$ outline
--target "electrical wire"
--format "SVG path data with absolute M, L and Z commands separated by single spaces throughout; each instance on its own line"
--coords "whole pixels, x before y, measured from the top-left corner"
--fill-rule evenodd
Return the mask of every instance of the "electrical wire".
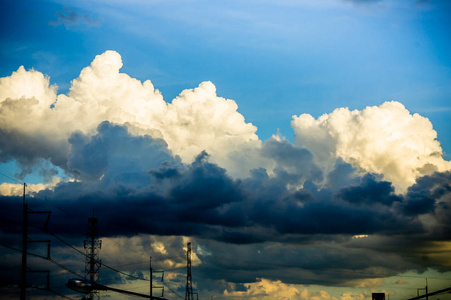
M 47 257 L 29 252 L 27 250 L 27 255 L 40 258 L 48 261 L 60 268 L 65 270 L 68 272 L 73 274 L 78 277 L 82 277 L 81 275 L 67 267 L 49 257 Z M 73 299 L 71 298 L 63 295 L 49 288 L 42 288 L 34 287 L 32 288 L 48 291 L 56 294 L 60 296 L 69 299 Z M 19 252 L 23 251 L 19 249 L 11 246 L 0 243 L 0 246 Z
M 31 287 L 34 289 L 42 290 L 50 292 L 55 294 L 59 296 L 64 298 L 73 300 L 73 298 L 63 295 L 49 288 L 43 288 L 35 287 Z
M 34 192 L 33 198 L 43 200 L 49 203 L 56 208 L 64 213 L 68 216 L 77 220 L 81 224 L 80 218 L 73 215 L 68 212 L 51 201 L 38 195 L 38 191 L 34 190 L 33 188 L 28 186 L 28 190 Z M 122 248 L 126 248 L 133 252 L 140 254 L 144 256 L 151 257 L 148 254 L 141 251 L 138 251 L 107 237 L 101 239 L 106 239 L 122 247 Z M 86 256 L 86 254 L 68 243 L 59 237 L 55 234 L 46 229 L 45 231 L 69 247 L 76 251 L 82 255 Z M 108 266 L 109 265 L 102 264 L 104 266 L 129 277 L 139 279 L 143 279 L 137 277 L 130 274 L 125 273 Z M 22 183 L 21 182 L 3 173 L 0 173 L 2 175 L 18 183 Z M 153 260 L 165 260 L 167 259 L 178 258 L 174 256 L 175 257 L 163 258 L 158 258 Z M 17 224 L 22 224 L 18 222 L 10 221 Z M 29 225 L 36 228 L 43 229 L 38 227 L 33 226 Z
M 150 279 L 142 278 L 126 273 L 109 266 L 104 264 L 102 264 L 102 266 L 107 268 L 111 270 L 126 276 L 129 277 L 140 280 L 146 281 L 150 281 Z
M 73 246 L 67 242 L 65 241 L 61 238 L 47 229 L 40 228 L 49 234 L 54 237 L 58 240 L 64 244 L 77 252 L 86 257 L 86 254 L 80 250 Z
M 139 280 L 148 281 L 151 279 L 141 278 L 133 275 L 119 270 L 106 264 L 102 263 L 102 266 L 125 276 Z M 86 257 L 88 257 L 87 255 L 70 244 L 62 239 L 62 238 L 51 232 L 47 229 L 45 229 L 45 231 L 62 242 L 67 246 L 71 248 L 76 251 L 82 255 Z M 181 268 L 177 268 L 173 270 L 179 269 L 183 269 Z
M 77 220 L 77 221 L 79 225 L 83 225 L 85 224 L 81 222 L 81 218 L 73 215 L 64 209 L 60 207 L 51 201 L 45 198 L 41 197 L 37 194 L 38 192 L 33 190 L 33 188 L 29 187 L 28 188 L 28 189 L 36 193 L 32 196 L 35 198 L 43 200 L 47 202 L 73 219 Z M 141 251 L 136 250 L 107 237 L 103 237 L 102 239 L 106 239 L 120 246 L 128 249 L 132 251 L 133 252 L 149 257 L 150 255 Z
M 82 276 L 76 272 L 68 268 L 49 257 L 47 257 L 30 252 L 27 251 L 27 255 L 40 258 L 48 261 L 65 270 L 79 277 L 84 277 Z M 21 252 L 23 251 L 19 249 L 11 246 L 0 243 L 0 246 L 19 252 Z
M 11 180 L 15 181 L 17 183 L 23 184 L 23 182 L 18 181 L 18 180 L 7 175 L 1 172 L 0 171 L 0 175 L 4 176 L 10 179 Z
M 167 283 L 163 282 L 163 285 L 167 287 L 170 291 L 178 297 L 182 299 L 183 299 L 185 298 L 181 296 L 170 287 Z
M 128 277 L 140 280 L 149 281 L 151 280 L 149 279 L 141 278 L 128 273 L 123 272 L 106 264 L 102 263 L 102 266 L 116 272 Z M 62 239 L 62 238 L 51 232 L 47 229 L 45 229 L 45 231 L 62 242 L 67 246 L 76 251 L 82 255 L 89 258 L 89 256 L 84 253 L 67 242 Z

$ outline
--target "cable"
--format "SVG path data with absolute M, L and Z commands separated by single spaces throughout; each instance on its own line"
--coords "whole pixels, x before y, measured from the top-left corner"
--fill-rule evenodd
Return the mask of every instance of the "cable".
M 18 181 L 18 180 L 7 175 L 1 172 L 0 171 L 0 175 L 2 175 L 18 183 L 23 184 L 23 182 Z
M 102 263 L 102 266 L 128 277 L 140 280 L 149 281 L 151 280 L 149 279 L 141 278 L 128 273 L 123 272 L 112 267 L 106 264 Z M 51 232 L 47 229 L 45 229 L 45 231 L 62 242 L 67 246 L 71 248 L 76 251 L 82 255 L 86 257 L 88 257 L 87 255 L 70 244 L 62 239 L 62 238 Z
M 32 187 L 28 187 L 28 190 L 34 192 L 33 198 L 38 199 L 40 199 L 49 203 L 70 217 L 76 220 L 81 226 L 82 224 L 79 217 L 76 217 L 71 214 L 51 201 L 47 199 L 37 195 L 38 191 L 34 190 Z M 150 255 L 141 251 L 138 251 L 129 247 L 129 246 L 122 244 L 112 239 L 107 237 L 103 237 L 102 239 L 106 239 L 122 247 L 122 248 L 126 248 L 131 251 L 139 254 L 145 256 L 149 257 Z M 71 248 L 83 255 L 85 256 L 87 255 L 66 242 L 55 234 L 46 229 L 44 230 L 48 232 L 48 233 L 56 238 Z M 1 173 L 0 174 L 1 174 L 6 177 L 19 183 L 21 183 L 20 182 L 13 178 L 5 174 Z M 164 258 L 154 259 L 157 260 L 161 260 L 170 259 L 174 257 L 169 257 L 171 258 Z M 133 278 L 135 277 L 132 275 L 126 275 Z M 17 222 L 13 222 L 17 224 L 21 224 L 22 223 Z M 41 229 L 43 228 L 36 227 L 35 228 Z
M 28 255 L 40 258 L 48 261 L 52 263 L 60 268 L 65 270 L 77 276 L 78 277 L 82 277 L 81 275 L 59 263 L 51 258 L 42 256 L 43 255 L 39 255 L 29 252 L 27 252 L 27 256 Z M 63 295 L 53 290 L 49 289 L 45 289 L 34 287 L 33 288 L 49 291 L 67 299 L 73 299 L 71 298 Z M 11 246 L 0 243 L 0 246 L 19 252 L 22 252 L 22 250 L 16 248 Z
M 64 298 L 73 300 L 73 298 L 63 295 L 49 288 L 41 288 L 37 287 L 33 287 L 31 288 L 41 290 L 48 291 L 57 295 Z
M 0 243 L 0 246 L 11 249 L 12 250 L 19 251 L 17 252 L 22 252 L 22 250 L 16 248 L 11 246 Z
M 51 258 L 36 254 L 29 252 L 27 252 L 27 256 L 28 255 L 36 257 L 49 261 L 59 267 L 79 277 L 84 277 L 72 270 L 57 262 Z M 17 248 L 0 243 L 0 246 L 19 252 L 21 252 L 23 251 Z
M 76 251 L 82 255 L 86 257 L 88 257 L 85 253 L 79 250 L 67 242 L 62 239 L 62 238 L 51 232 L 47 229 L 44 230 L 51 235 L 56 238 L 67 246 L 71 248 Z M 123 275 L 133 278 L 141 280 L 150 281 L 149 279 L 140 278 L 136 276 L 120 271 L 116 269 L 105 264 L 102 264 L 102 266 L 112 270 Z M 82 277 L 84 276 L 79 276 Z
M 164 285 L 174 294 L 178 297 L 182 299 L 183 299 L 185 298 L 181 296 L 170 287 L 167 283 L 163 282 L 163 286 Z
M 147 261 L 143 261 L 139 262 L 131 263 L 119 265 L 116 265 L 114 266 L 115 268 L 120 267 L 135 265 L 146 264 L 144 263 L 148 264 L 149 263 L 148 259 Z
M 55 234 L 51 232 L 47 229 L 39 228 L 45 231 L 49 234 L 51 235 L 67 246 L 71 248 L 82 255 L 86 257 L 87 255 L 85 253 L 78 249 L 73 246 Z
M 50 258 L 47 258 L 47 260 L 51 262 L 61 268 L 81 278 L 82 276 L 76 272 L 71 270 L 68 268 L 59 263 L 54 260 Z
M 68 212 L 51 201 L 37 195 L 38 192 L 29 187 L 28 190 L 34 191 L 35 195 L 32 196 L 35 198 L 40 199 L 49 203 L 70 217 L 76 220 L 80 225 L 84 225 L 85 224 L 81 222 L 81 218 L 73 215 Z M 106 239 L 120 246 L 128 249 L 136 253 L 149 257 L 150 255 L 141 251 L 138 251 L 131 248 L 112 239 L 107 237 L 103 237 L 102 239 Z
M 135 279 L 147 281 L 150 281 L 150 279 L 140 278 L 136 276 L 120 271 L 114 268 L 104 264 L 102 264 L 102 266 L 114 271 L 121 274 Z

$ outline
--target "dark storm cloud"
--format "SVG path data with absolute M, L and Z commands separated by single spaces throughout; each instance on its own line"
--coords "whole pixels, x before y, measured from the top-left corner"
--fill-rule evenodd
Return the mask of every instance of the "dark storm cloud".
M 57 172 L 55 166 L 63 167 L 66 163 L 68 148 L 66 143 L 55 141 L 42 134 L 27 134 L 11 128 L 1 128 L 0 129 L 0 162 L 5 163 L 15 159 L 22 173 L 15 174 L 18 178 L 22 179 L 28 174 L 36 171 L 46 179 L 50 181 L 51 177 Z M 7 115 L 9 110 L 21 110 L 23 106 L 27 107 L 23 110 L 25 115 L 20 117 L 28 118 L 27 111 L 32 111 L 38 100 L 34 99 L 22 99 L 20 104 L 15 101 L 7 99 L 0 104 L 0 118 L 2 122 L 8 123 L 9 122 L 1 117 L 3 115 Z
M 279 141 L 275 139 L 268 139 L 263 146 L 263 155 L 273 159 L 277 162 L 277 167 L 274 171 L 277 175 L 279 179 L 283 180 L 287 184 L 294 184 L 302 180 L 308 179 L 314 181 L 322 181 L 322 171 L 313 163 L 313 156 L 311 152 L 304 148 L 300 148 L 285 140 Z
M 410 214 L 421 214 L 433 212 L 436 207 L 436 204 L 446 205 L 449 200 L 451 189 L 451 172 L 446 172 L 444 173 L 436 173 L 430 176 L 426 176 L 418 179 L 416 184 L 410 187 L 409 187 L 407 195 L 408 201 L 405 202 L 405 211 Z
M 339 157 L 335 162 L 334 168 L 327 176 L 327 187 L 332 190 L 336 191 L 341 188 L 346 187 L 352 185 L 358 185 L 360 178 L 356 173 L 356 169 L 350 164 L 345 162 Z
M 81 181 L 58 184 L 54 191 L 47 190 L 39 193 L 33 202 L 37 209 L 44 209 L 49 203 L 38 200 L 43 198 L 74 216 L 85 216 L 87 210 L 95 209 L 96 213 L 105 225 L 103 234 L 108 236 L 144 233 L 166 235 L 191 235 L 237 243 L 252 243 L 267 240 L 281 240 L 286 234 L 369 234 L 386 233 L 397 234 L 422 233 L 426 231 L 416 216 L 429 213 L 441 218 L 438 227 L 443 234 L 450 231 L 440 226 L 447 226 L 448 202 L 441 200 L 449 196 L 449 174 L 438 174 L 420 179 L 417 184 L 411 187 L 405 197 L 394 194 L 392 185 L 371 174 L 360 176 L 353 173 L 353 168 L 341 161 L 337 161 L 335 170 L 328 175 L 328 185 L 334 189 L 317 187 L 309 178 L 320 180 L 323 176 L 314 164 L 311 153 L 304 149 L 295 147 L 284 141 L 269 140 L 263 147 L 265 155 L 274 157 L 277 164 L 275 175 L 269 176 L 265 169 L 256 169 L 248 179 L 235 180 L 228 176 L 225 170 L 209 162 L 207 153 L 202 153 L 189 165 L 183 165 L 178 158 L 172 156 L 164 141 L 145 136 L 131 136 L 125 127 L 103 122 L 98 128 L 98 133 L 91 138 L 75 132 L 70 139 L 71 149 L 68 160 L 68 168 Z M 66 216 L 52 216 L 52 226 L 61 233 L 77 234 L 77 230 L 67 222 Z M 13 205 L 14 198 L 3 197 L 2 205 Z M 306 180 L 302 189 L 293 185 L 301 179 Z M 3 211 L 12 211 L 5 207 Z
M 417 264 L 402 258 L 403 253 L 384 255 L 378 255 L 378 252 L 365 247 L 355 247 L 349 240 L 341 243 L 331 242 L 324 242 L 312 244 L 287 244 L 283 247 L 278 247 L 271 243 L 240 245 L 227 245 L 213 241 L 203 242 L 215 255 L 209 256 L 202 256 L 201 259 L 206 263 L 195 270 L 204 276 L 218 280 L 224 279 L 230 282 L 252 282 L 255 278 L 255 274 L 261 277 L 273 280 L 281 280 L 286 283 L 299 283 L 300 278 L 303 284 L 319 284 L 338 285 L 351 279 L 360 278 L 375 278 L 389 274 L 396 274 L 403 270 L 418 268 Z M 377 265 L 379 269 L 370 269 Z
M 72 149 L 68 159 L 68 171 L 78 179 L 85 181 L 89 181 L 96 180 L 102 177 L 102 182 L 112 184 L 116 182 L 124 184 L 128 182 L 136 187 L 144 184 L 143 180 L 149 179 L 148 171 L 160 166 L 160 164 L 171 161 L 177 163 L 179 158 L 174 158 L 167 148 L 167 144 L 162 139 L 154 139 L 148 136 L 130 136 L 126 128 L 113 125 L 108 122 L 103 122 L 98 126 L 96 135 L 89 137 L 79 132 L 73 133 L 69 139 Z
M 433 235 L 437 238 L 443 240 L 447 240 L 451 239 L 451 173 L 449 170 L 448 172 L 436 173 L 418 179 L 416 184 L 410 187 L 406 196 L 406 201 L 404 201 L 404 210 L 406 214 L 420 215 L 429 213 L 434 216 L 435 223 Z
M 396 202 L 402 202 L 402 197 L 394 194 L 394 189 L 390 182 L 382 181 L 380 177 L 378 180 L 374 174 L 365 174 L 361 179 L 360 185 L 355 185 L 347 187 L 341 189 L 336 196 L 337 197 L 350 203 L 357 205 L 361 204 L 370 205 L 377 205 L 392 206 Z
M 282 141 L 272 140 L 263 145 L 264 154 L 274 158 L 277 165 L 272 176 L 263 168 L 253 170 L 249 179 L 233 180 L 223 168 L 210 162 L 208 154 L 203 152 L 190 164 L 182 164 L 179 158 L 173 156 L 163 141 L 146 136 L 131 136 L 126 127 L 104 122 L 97 128 L 97 134 L 89 137 L 75 132 L 70 139 L 71 148 L 67 168 L 79 181 L 58 184 L 54 190 L 45 190 L 27 199 L 32 210 L 52 210 L 49 230 L 75 242 L 86 238 L 86 219 L 94 213 L 99 219 L 100 236 L 135 236 L 140 233 L 167 236 L 192 236 L 200 240 L 207 253 L 200 258 L 205 262 L 197 271 L 212 279 L 224 279 L 231 282 L 254 282 L 257 272 L 259 277 L 296 283 L 294 278 L 305 278 L 304 283 L 337 285 L 356 278 L 375 278 L 394 274 L 411 269 L 421 270 L 425 264 L 422 247 L 435 240 L 449 240 L 451 231 L 451 173 L 438 173 L 421 178 L 410 188 L 405 196 L 395 194 L 392 185 L 374 174 L 360 174 L 350 165 L 338 159 L 333 171 L 328 174 L 324 187 L 318 184 L 323 175 L 313 162 L 311 153 Z M 20 245 L 21 197 L 7 197 L 0 198 L 1 237 L 2 243 Z M 427 213 L 432 224 L 423 224 L 418 217 Z M 351 235 L 369 234 L 370 238 L 354 240 Z M 34 219 L 31 223 L 41 227 L 44 220 Z M 438 266 L 443 262 L 437 258 L 433 263 Z M 374 265 L 381 266 L 378 270 L 371 269 Z M 273 246 L 284 242 L 284 247 Z M 383 238 L 392 235 L 397 239 Z

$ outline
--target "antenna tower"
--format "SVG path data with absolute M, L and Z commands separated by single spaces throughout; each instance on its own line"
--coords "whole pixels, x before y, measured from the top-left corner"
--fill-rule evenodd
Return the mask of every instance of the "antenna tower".
M 85 279 L 90 281 L 97 284 L 99 277 L 99 270 L 101 265 L 101 261 L 99 258 L 99 251 L 101 248 L 101 240 L 98 239 L 98 218 L 93 217 L 88 219 L 87 239 L 84 242 L 84 247 L 86 251 L 85 272 Z M 98 291 L 93 291 L 85 296 L 84 299 L 95 300 L 100 298 Z
M 192 281 L 191 270 L 191 242 L 187 243 L 187 272 L 186 287 L 185 300 L 194 300 L 193 297 Z

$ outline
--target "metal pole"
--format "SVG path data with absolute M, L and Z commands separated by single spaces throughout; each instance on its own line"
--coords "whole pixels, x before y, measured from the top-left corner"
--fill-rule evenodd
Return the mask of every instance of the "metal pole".
M 152 276 L 153 278 L 152 273 L 153 273 L 152 270 L 151 259 L 151 255 L 150 258 L 150 265 L 149 263 L 150 269 L 150 298 L 152 299 L 153 292 L 152 289 Z
M 425 289 L 426 295 L 426 300 L 428 300 L 428 288 L 427 277 L 426 279 L 426 285 Z
M 23 221 L 22 242 L 22 255 L 21 276 L 21 283 L 20 298 L 21 300 L 25 300 L 26 298 L 26 280 L 27 258 L 27 243 L 28 211 L 28 205 L 25 200 L 25 189 L 26 185 L 24 182 L 23 199 Z

